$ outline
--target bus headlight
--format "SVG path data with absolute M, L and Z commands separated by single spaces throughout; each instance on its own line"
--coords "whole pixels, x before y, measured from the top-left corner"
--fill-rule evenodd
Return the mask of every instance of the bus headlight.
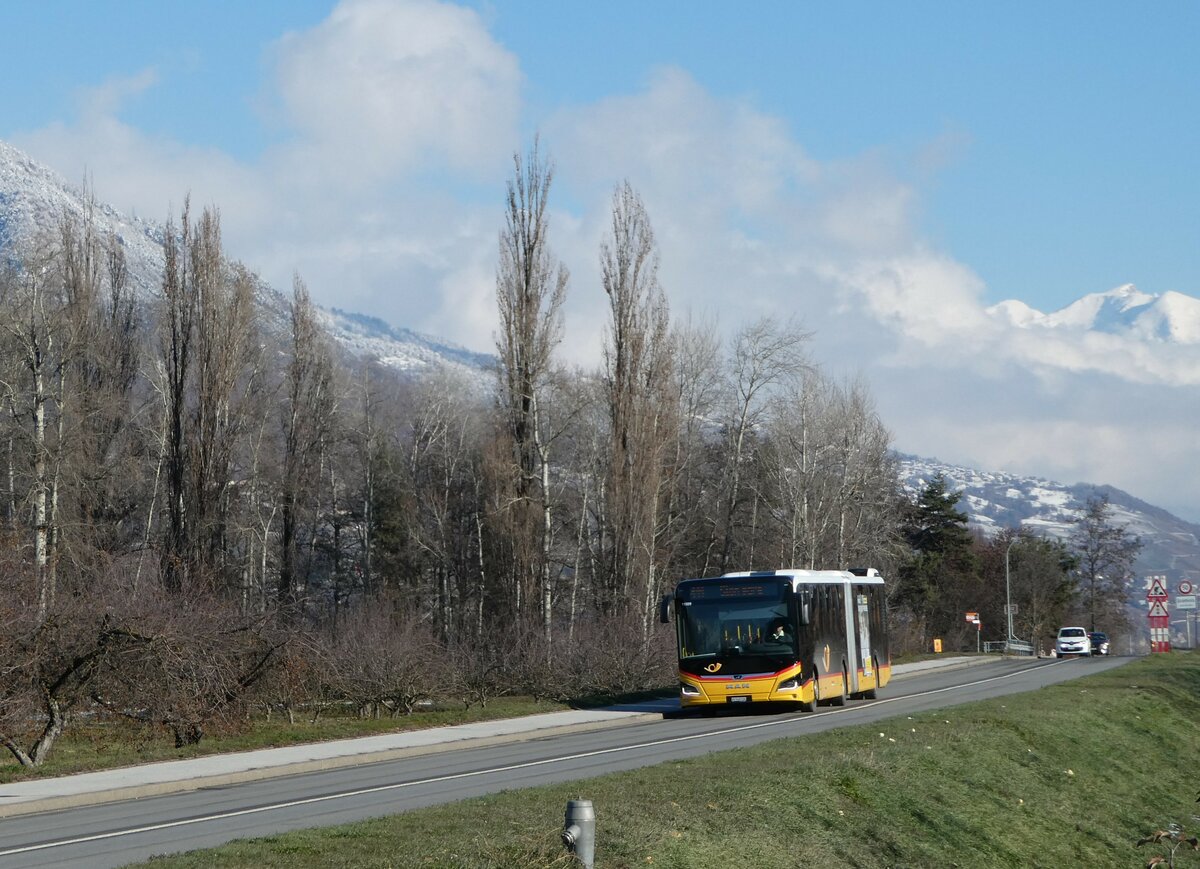
M 698 696 L 701 694 L 700 690 L 696 687 L 687 683 L 680 682 L 680 694 L 686 696 Z
M 793 677 L 793 678 L 786 680 L 778 685 L 777 690 L 780 691 L 786 691 L 797 690 L 800 686 L 798 677 Z

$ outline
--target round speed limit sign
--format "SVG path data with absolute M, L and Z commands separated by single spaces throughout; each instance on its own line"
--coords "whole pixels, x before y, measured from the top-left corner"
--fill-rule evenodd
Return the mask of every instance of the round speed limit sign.
M 1191 595 L 1195 589 L 1194 585 L 1190 581 L 1184 580 L 1178 584 L 1178 590 L 1181 595 Z

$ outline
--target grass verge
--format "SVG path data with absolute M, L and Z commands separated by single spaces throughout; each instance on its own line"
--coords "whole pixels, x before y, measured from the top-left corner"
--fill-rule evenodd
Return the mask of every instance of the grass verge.
M 1175 821 L 1195 832 L 1196 760 L 1200 744 L 1200 653 L 1160 655 L 1040 691 L 762 745 L 574 783 L 521 790 L 347 826 L 302 831 L 149 862 L 152 867 L 443 867 L 457 869 L 570 866 L 557 839 L 565 804 L 572 797 L 592 799 L 598 818 L 596 866 L 611 867 L 964 867 L 1145 866 L 1157 846 L 1134 847 L 1138 838 Z M 1200 865 L 1200 856 L 1177 856 L 1177 866 Z

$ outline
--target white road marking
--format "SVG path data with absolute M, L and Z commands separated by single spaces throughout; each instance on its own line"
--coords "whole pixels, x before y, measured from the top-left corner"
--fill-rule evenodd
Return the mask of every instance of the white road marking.
M 1020 671 L 920 693 L 876 700 L 863 705 L 778 719 L 703 733 L 682 736 L 505 766 L 374 787 L 179 820 L 26 846 L 0 851 L 0 857 L 115 838 L 216 821 L 294 807 L 436 783 L 536 767 L 556 763 L 631 751 L 787 724 L 866 708 L 891 702 L 929 696 L 1006 679 L 1030 671 Z

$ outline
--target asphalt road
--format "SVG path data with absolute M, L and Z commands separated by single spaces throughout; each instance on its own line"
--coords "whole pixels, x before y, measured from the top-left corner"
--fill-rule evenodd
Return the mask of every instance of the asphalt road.
M 712 717 L 655 718 L 608 729 L 536 737 L 506 745 L 450 750 L 415 757 L 127 801 L 0 819 L 0 867 L 115 867 L 165 854 L 215 846 L 234 839 L 265 836 L 308 827 L 342 824 L 506 790 L 581 779 L 786 737 L 794 737 L 1038 688 L 1120 665 L 1129 659 L 1106 657 L 1085 659 L 1000 659 L 957 669 L 932 670 L 893 680 L 876 701 L 852 701 L 844 708 L 823 708 L 813 713 L 756 714 L 750 711 Z

